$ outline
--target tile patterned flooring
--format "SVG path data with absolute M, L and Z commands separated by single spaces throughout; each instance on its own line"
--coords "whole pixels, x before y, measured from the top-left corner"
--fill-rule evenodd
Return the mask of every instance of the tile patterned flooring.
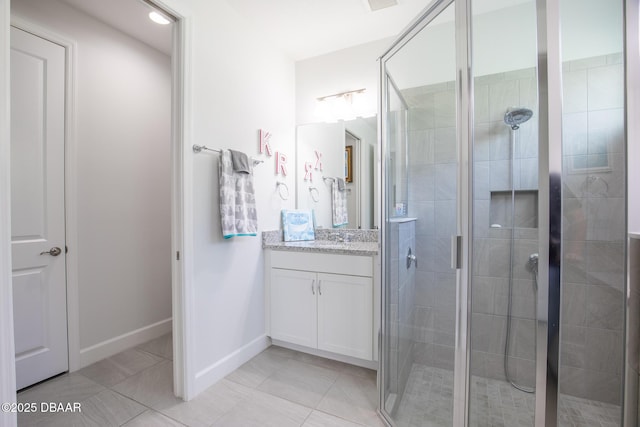
M 88 426 L 111 426 L 144 427 L 181 426 L 248 427 L 255 426 L 353 427 L 364 426 L 383 427 L 384 423 L 377 416 L 376 372 L 346 364 L 274 346 L 266 350 L 188 403 L 173 397 L 172 386 L 171 335 L 169 334 L 91 365 L 77 372 L 60 376 L 18 393 L 18 402 L 55 402 L 81 402 L 82 413 L 50 414 L 43 413 L 19 414 L 18 427 L 37 426 L 57 427 Z
M 396 413 L 398 427 L 449 427 L 452 423 L 453 371 L 414 364 L 403 396 Z M 535 396 L 516 389 L 506 382 L 473 376 L 471 383 L 471 393 L 470 426 L 475 427 L 514 427 L 534 425 Z M 620 427 L 621 410 L 619 406 L 561 394 L 559 409 L 559 427 Z
M 285 427 L 356 427 L 361 426 L 384 427 L 376 412 L 377 402 L 376 375 L 374 371 L 274 346 L 266 350 L 191 401 L 185 402 L 173 396 L 172 387 L 171 335 L 169 334 L 91 365 L 77 372 L 60 376 L 18 393 L 18 402 L 27 403 L 56 402 L 81 402 L 82 412 L 50 414 L 43 413 L 19 414 L 18 427 L 36 426 L 59 427 L 88 426 L 108 426 L 145 427 L 149 426 L 240 427 L 264 426 Z M 453 371 L 414 364 L 403 396 L 395 415 L 399 427 L 448 427 L 452 424 Z M 471 427 L 533 426 L 534 396 L 519 391 L 502 381 L 472 377 Z M 620 425 L 620 407 L 561 394 L 558 423 L 562 427 L 611 427 Z

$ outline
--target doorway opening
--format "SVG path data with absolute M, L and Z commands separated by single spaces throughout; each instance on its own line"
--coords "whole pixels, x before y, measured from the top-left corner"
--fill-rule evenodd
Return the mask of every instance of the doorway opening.
M 174 391 L 177 396 L 185 397 L 185 374 L 182 308 L 183 271 L 179 256 L 184 245 L 182 214 L 184 210 L 182 170 L 183 125 L 184 23 L 177 17 L 170 32 L 168 56 L 138 41 L 129 42 L 128 55 L 116 47 L 131 35 L 115 35 L 113 43 L 101 36 L 118 30 L 109 27 L 107 20 L 74 8 L 74 0 L 62 0 L 56 3 L 60 13 L 50 13 L 51 21 L 41 13 L 24 13 L 30 2 L 14 1 L 12 7 L 12 40 L 14 29 L 45 40 L 63 50 L 63 102 L 62 121 L 63 137 L 62 158 L 62 194 L 58 191 L 56 197 L 62 198 L 63 240 L 32 255 L 37 259 L 59 260 L 66 273 L 66 292 L 61 292 L 67 306 L 63 315 L 68 336 L 63 352 L 69 356 L 64 370 L 75 371 L 96 361 L 173 330 Z M 94 27 L 82 35 L 100 34 L 94 37 L 106 43 L 95 49 L 123 56 L 122 64 L 103 67 L 102 84 L 91 84 L 75 79 L 104 65 L 97 57 L 80 57 L 78 35 L 69 27 L 60 25 L 61 15 L 92 21 Z M 27 354 L 43 353 L 45 335 L 20 334 L 16 331 L 15 337 L 18 362 Z M 123 80 L 134 72 L 130 66 L 137 53 L 145 51 L 147 55 L 139 61 L 146 64 L 136 73 L 147 77 L 128 84 Z M 43 338 L 42 343 L 27 343 L 33 347 L 19 354 L 18 337 Z M 111 103 L 85 101 L 104 95 L 128 94 L 118 102 L 112 96 Z M 162 95 L 141 94 L 161 80 L 164 84 Z M 160 124 L 149 134 L 141 131 L 141 122 Z M 155 63 L 164 63 L 166 69 L 151 76 L 147 74 Z M 153 4 L 166 16 L 180 16 L 176 11 Z M 29 319 L 16 319 L 16 328 L 29 323 Z M 83 43 L 82 54 L 91 55 L 92 51 Z M 24 310 L 14 310 L 14 319 Z M 118 118 L 119 126 L 109 122 Z M 18 389 L 28 385 L 19 381 Z M 119 10 L 122 20 L 127 13 Z M 149 265 L 146 269 L 136 269 L 142 265 Z M 143 141 L 138 146 L 130 141 Z M 108 163 L 116 158 L 119 164 Z M 39 284 L 32 280 L 32 289 Z M 140 104 L 147 100 L 147 108 Z

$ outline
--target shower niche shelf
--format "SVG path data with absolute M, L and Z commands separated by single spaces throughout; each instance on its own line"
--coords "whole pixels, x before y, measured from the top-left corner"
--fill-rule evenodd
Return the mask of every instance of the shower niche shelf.
M 538 228 L 538 190 L 515 190 L 515 217 L 514 224 L 515 228 L 529 228 L 534 229 Z M 511 212 L 512 208 L 511 203 L 512 191 L 492 191 L 490 195 L 490 201 L 489 224 L 491 228 L 511 228 Z

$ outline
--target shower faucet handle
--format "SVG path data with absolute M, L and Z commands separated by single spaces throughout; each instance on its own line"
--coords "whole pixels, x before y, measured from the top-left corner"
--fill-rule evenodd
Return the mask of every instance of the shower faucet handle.
M 415 263 L 415 267 L 417 268 L 418 267 L 418 263 L 417 258 L 416 256 L 412 254 L 412 251 L 410 247 L 409 247 L 407 256 L 406 267 L 408 270 L 411 266 L 411 262 Z

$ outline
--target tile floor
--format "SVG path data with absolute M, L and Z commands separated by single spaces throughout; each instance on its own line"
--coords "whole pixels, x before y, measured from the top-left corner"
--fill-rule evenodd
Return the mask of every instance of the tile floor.
M 230 427 L 275 426 L 334 427 L 385 426 L 376 413 L 377 402 L 376 375 L 374 371 L 274 346 L 266 350 L 191 401 L 185 402 L 173 397 L 172 386 L 171 335 L 167 335 L 96 363 L 77 372 L 60 376 L 18 393 L 18 401 L 25 403 L 58 402 L 81 402 L 82 413 L 53 414 L 37 413 L 19 414 L 18 427 L 37 426 L 57 427 L 90 426 L 125 426 L 130 427 L 195 426 Z M 453 375 L 451 371 L 414 364 L 403 397 L 394 416 L 399 427 L 442 427 L 451 426 L 453 385 Z M 502 381 L 472 377 L 471 426 L 476 427 L 533 426 L 534 396 L 519 391 Z M 560 395 L 559 426 L 611 427 L 620 425 L 620 407 L 564 395 Z
M 385 426 L 376 413 L 377 402 L 376 373 L 370 370 L 274 346 L 266 350 L 191 401 L 183 402 L 173 396 L 172 387 L 171 334 L 135 347 L 73 373 L 60 376 L 19 393 L 17 401 L 22 402 L 81 402 L 82 413 L 53 414 L 35 413 L 18 415 L 18 427 L 37 426 L 125 426 L 129 427 L 196 426 L 235 427 L 267 426 L 282 427 L 294 426 L 317 427 L 332 427 Z
M 413 364 L 406 388 L 395 414 L 395 418 L 399 427 L 449 427 L 452 423 L 453 371 L 430 367 L 420 364 Z M 519 391 L 504 381 L 489 379 L 473 376 L 471 380 L 471 391 L 470 426 L 475 427 L 517 427 L 534 426 L 535 395 Z M 561 394 L 559 404 L 559 427 L 620 427 L 621 407 L 619 406 L 595 401 Z

